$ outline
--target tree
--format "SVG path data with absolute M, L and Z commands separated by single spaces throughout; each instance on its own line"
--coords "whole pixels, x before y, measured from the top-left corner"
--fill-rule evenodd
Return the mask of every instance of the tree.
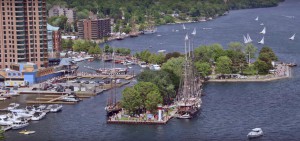
M 232 50 L 226 50 L 225 53 L 226 51 L 226 56 L 230 58 L 232 62 L 232 70 L 234 73 L 241 72 L 242 72 L 242 71 L 245 67 L 247 63 L 246 58 L 244 53 Z
M 147 94 L 146 100 L 145 103 L 146 109 L 152 112 L 153 114 L 157 109 L 157 105 L 162 103 L 162 98 L 159 92 L 160 91 L 151 91 L 151 92 Z
M 255 54 L 257 53 L 257 47 L 256 47 L 252 44 L 247 44 L 245 47 L 245 53 L 248 54 L 250 53 L 250 58 L 255 58 Z
M 222 56 L 218 58 L 216 64 L 216 72 L 222 74 L 228 74 L 232 73 L 232 62 L 230 58 L 226 56 Z
M 210 64 L 206 62 L 201 62 L 197 61 L 196 63 L 195 61 L 195 66 L 197 70 L 201 75 L 205 77 L 209 75 L 210 73 L 211 75 L 211 70 L 212 72 Z
M 183 64 L 185 60 L 183 57 L 180 57 L 176 58 L 172 58 L 170 59 L 161 66 L 162 70 L 166 70 L 165 71 L 174 73 L 177 76 L 175 77 L 181 78 L 182 72 L 183 74 L 182 67 L 183 69 Z
M 266 62 L 267 64 L 267 62 L 276 61 L 278 60 L 277 56 L 275 54 L 272 49 L 266 46 L 264 48 L 263 46 L 259 53 L 259 57 L 257 57 L 261 60 Z
M 229 50 L 232 50 L 238 52 L 243 52 L 243 45 L 239 42 L 231 42 L 228 44 Z
M 122 92 L 122 98 L 121 103 L 122 107 L 126 109 L 130 114 L 134 114 L 135 112 L 136 111 L 141 107 L 142 103 L 142 98 L 140 94 L 132 87 L 126 87 Z
M 255 69 L 259 71 L 257 72 L 260 74 L 268 74 L 270 67 L 267 63 L 258 59 L 256 62 L 254 62 Z
M 177 58 L 181 56 L 182 55 L 178 52 L 173 52 L 171 53 L 167 53 L 165 56 L 165 62 L 171 58 L 174 57 L 172 58 Z

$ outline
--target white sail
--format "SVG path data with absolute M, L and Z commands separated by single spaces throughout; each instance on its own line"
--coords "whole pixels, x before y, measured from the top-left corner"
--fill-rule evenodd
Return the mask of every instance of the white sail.
M 264 44 L 264 36 L 260 42 L 257 43 L 261 44 Z
M 262 34 L 266 34 L 266 27 L 264 27 L 264 29 L 259 33 Z
M 196 34 L 196 28 L 194 28 L 193 32 L 191 34 L 195 36 Z
M 294 34 L 293 36 L 288 39 L 293 40 L 295 39 L 295 35 L 297 34 Z
M 258 21 L 259 17 L 257 16 L 255 20 Z
M 248 43 L 248 42 L 247 38 L 243 35 L 245 45 L 246 44 Z
M 184 31 L 186 28 L 184 24 L 182 26 Z
M 247 36 L 248 43 L 252 42 L 252 40 L 249 35 L 248 33 Z

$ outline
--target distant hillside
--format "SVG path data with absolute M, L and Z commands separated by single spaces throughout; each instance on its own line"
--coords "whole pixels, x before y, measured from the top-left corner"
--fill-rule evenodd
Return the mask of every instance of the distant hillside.
M 89 10 L 95 13 L 100 17 L 105 17 L 107 16 L 115 19 L 118 24 L 124 27 L 130 23 L 141 25 L 140 27 L 146 26 L 149 21 L 150 17 L 155 24 L 159 24 L 172 23 L 178 21 L 196 21 L 204 17 L 213 17 L 224 14 L 227 10 L 234 9 L 253 8 L 266 7 L 277 6 L 279 2 L 285 1 L 283 0 L 47 0 L 47 9 L 49 9 L 54 5 L 59 5 L 71 8 L 75 8 L 77 11 L 77 15 L 78 19 L 84 19 L 88 17 Z

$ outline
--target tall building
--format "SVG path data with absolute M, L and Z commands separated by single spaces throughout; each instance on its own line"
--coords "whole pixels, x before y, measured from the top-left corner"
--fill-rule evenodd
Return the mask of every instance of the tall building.
M 70 8 L 63 8 L 59 6 L 55 5 L 57 6 L 53 6 L 50 10 L 49 8 L 49 17 L 56 16 L 62 16 L 62 15 L 67 17 L 68 18 L 67 22 L 71 24 L 72 22 L 73 24 L 75 20 L 76 22 L 76 11 L 74 9 Z
M 59 55 L 57 55 L 61 50 L 61 33 L 59 29 L 59 27 L 55 27 L 49 24 L 47 24 L 47 36 L 48 50 L 49 58 L 52 57 L 50 58 L 55 58 Z
M 110 19 L 108 18 L 106 19 L 90 19 L 82 20 L 78 21 L 77 25 L 78 27 L 78 34 L 79 38 L 91 40 L 92 39 L 100 39 L 106 36 L 110 36 L 111 30 Z
M 27 62 L 31 62 L 36 63 L 38 67 L 46 67 L 48 63 L 47 48 L 47 29 L 46 6 L 46 0 L 1 0 L 0 5 L 0 64 L 0 68 L 7 68 L 13 63 Z

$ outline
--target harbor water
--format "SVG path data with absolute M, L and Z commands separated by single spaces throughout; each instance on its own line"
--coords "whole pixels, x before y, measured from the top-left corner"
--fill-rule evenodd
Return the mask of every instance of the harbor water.
M 258 127 L 263 129 L 264 136 L 255 140 L 265 141 L 274 140 L 282 141 L 291 140 L 300 140 L 300 91 L 299 87 L 300 81 L 300 67 L 295 67 L 292 71 L 292 77 L 287 79 L 269 82 L 251 83 L 209 83 L 204 86 L 204 94 L 201 110 L 194 119 L 187 120 L 171 119 L 167 125 L 114 125 L 106 124 L 105 107 L 107 98 L 111 95 L 109 91 L 94 97 L 84 100 L 78 104 L 74 105 L 65 105 L 62 112 L 47 115 L 45 119 L 35 122 L 31 122 L 26 129 L 36 131 L 36 134 L 26 135 L 19 134 L 18 131 L 10 130 L 5 133 L 6 140 L 11 141 L 22 141 L 26 140 L 35 141 L 103 141 L 108 140 L 112 141 L 149 140 L 174 140 L 183 141 L 187 140 L 194 141 L 211 140 L 239 141 L 248 140 L 246 136 L 251 129 Z M 130 48 L 134 51 L 141 51 L 147 49 L 153 52 L 160 50 L 165 50 L 169 52 L 177 51 L 184 52 L 184 37 L 186 33 L 191 33 L 195 27 L 197 30 L 197 34 L 194 38 L 194 42 L 197 46 L 206 44 L 219 43 L 226 47 L 229 42 L 234 41 L 243 41 L 243 35 L 249 34 L 254 42 L 253 42 L 259 49 L 263 46 L 256 43 L 264 36 L 258 33 L 264 28 L 259 24 L 264 23 L 267 30 L 265 37 L 265 45 L 270 46 L 282 61 L 300 63 L 300 7 L 300 1 L 296 0 L 287 0 L 277 7 L 231 11 L 227 16 L 220 17 L 214 20 L 206 22 L 185 24 L 188 30 L 183 31 L 180 24 L 158 26 L 158 32 L 151 35 L 144 35 L 134 38 L 129 38 L 119 41 L 112 41 L 107 44 L 117 47 L 125 47 Z M 83 66 L 90 65 L 95 68 L 100 67 L 100 63 L 94 62 L 80 62 L 79 64 L 82 70 Z M 17 102 L 24 101 L 27 96 L 21 96 L 11 101 Z M 288 39 L 295 33 L 297 33 L 294 42 Z M 117 90 L 119 99 L 123 87 Z M 259 15 L 259 21 L 253 20 Z M 133 69 L 139 69 L 136 65 Z

